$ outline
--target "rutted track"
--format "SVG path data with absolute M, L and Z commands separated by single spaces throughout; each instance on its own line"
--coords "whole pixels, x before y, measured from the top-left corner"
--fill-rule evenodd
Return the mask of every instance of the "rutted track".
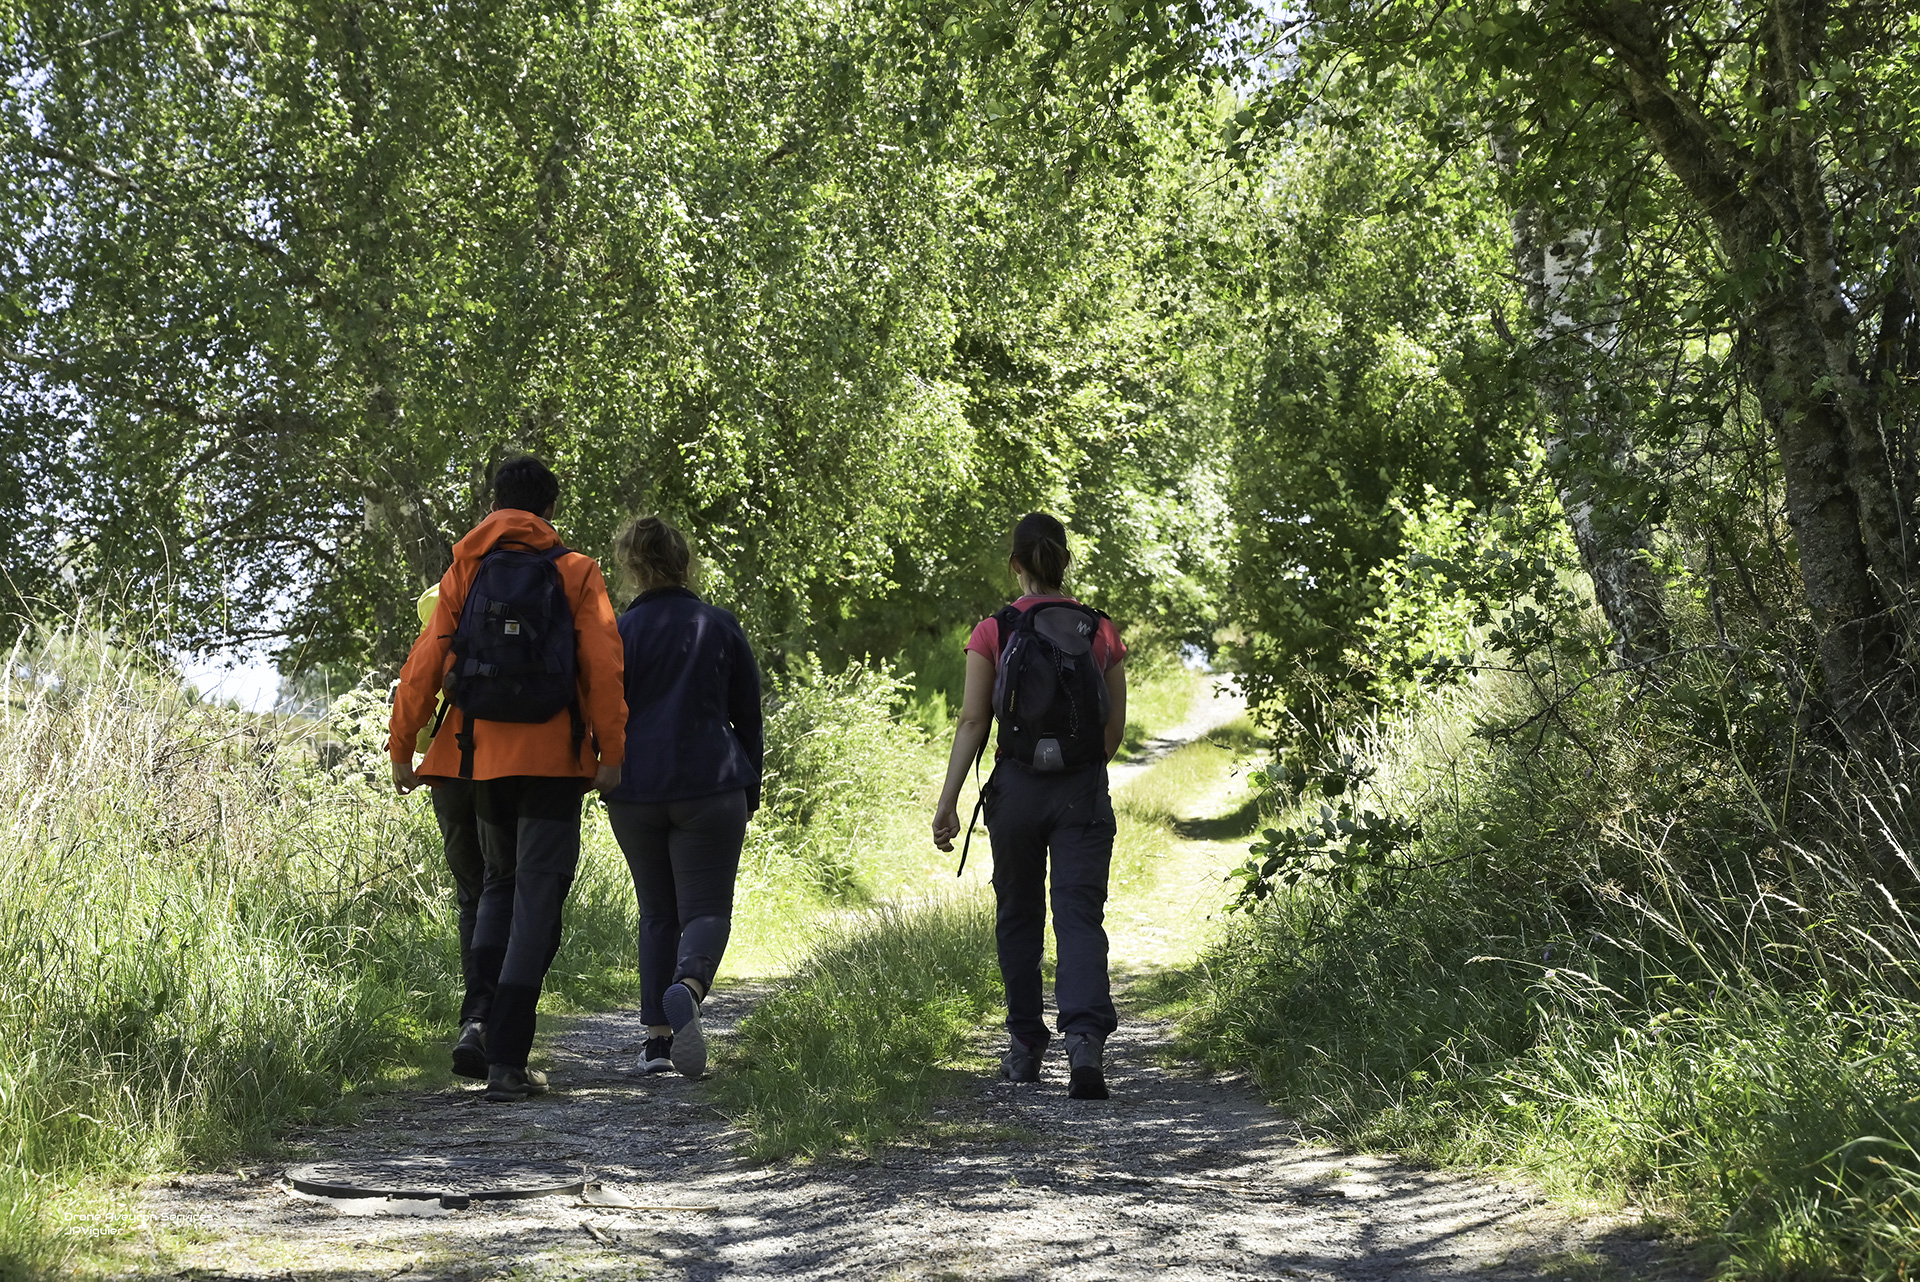
M 758 1167 L 733 1156 L 738 1137 L 705 1101 L 701 1084 L 629 1073 L 643 1031 L 632 1013 L 576 1019 L 548 1047 L 559 1092 L 518 1106 L 489 1106 L 464 1087 L 401 1097 L 359 1126 L 308 1137 L 318 1156 L 444 1153 L 578 1164 L 637 1202 L 716 1207 L 712 1212 L 645 1212 L 583 1205 L 571 1197 L 485 1204 L 444 1214 L 356 1216 L 288 1192 L 277 1171 L 187 1178 L 148 1195 L 155 1222 L 203 1241 L 154 1260 L 150 1275 L 234 1279 L 382 1279 L 583 1278 L 1214 1279 L 1226 1277 L 1346 1279 L 1649 1277 L 1669 1275 L 1660 1245 L 1622 1222 L 1572 1220 L 1512 1186 L 1333 1153 L 1304 1142 L 1241 1078 L 1210 1076 L 1167 1062 L 1167 1025 L 1129 1020 L 1109 1048 L 1114 1100 L 1101 1104 L 1067 1101 L 1057 1063 L 1039 1088 L 983 1082 L 948 1105 L 935 1141 L 892 1149 L 876 1162 Z M 753 988 L 717 992 L 711 1021 L 722 1034 L 754 1001 Z

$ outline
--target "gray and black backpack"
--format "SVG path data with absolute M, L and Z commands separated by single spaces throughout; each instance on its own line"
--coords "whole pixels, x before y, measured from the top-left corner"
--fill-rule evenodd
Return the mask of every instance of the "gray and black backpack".
M 1106 614 L 1077 602 L 1043 602 L 1022 610 L 1011 605 L 998 613 L 1000 652 L 994 698 L 1001 754 L 1040 772 L 1074 770 L 1105 761 L 1105 727 L 1112 708 L 1105 675 L 1093 654 L 1093 645 Z
M 1000 725 L 1000 754 L 1038 772 L 1061 772 L 1098 764 L 1106 760 L 1105 729 L 1112 707 L 1104 671 L 1091 653 L 1101 622 L 1110 616 L 1077 602 L 1048 601 L 1023 609 L 1010 605 L 995 615 L 1001 640 L 992 711 Z M 973 833 L 986 798 L 983 790 L 969 823 L 956 876 L 964 872 Z

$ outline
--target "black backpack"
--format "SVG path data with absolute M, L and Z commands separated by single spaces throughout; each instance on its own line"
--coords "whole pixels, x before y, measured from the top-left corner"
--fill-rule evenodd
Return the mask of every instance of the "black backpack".
M 1098 610 L 1073 602 L 1044 602 L 1023 610 L 1010 606 L 998 613 L 1000 652 L 994 698 L 1001 754 L 1041 772 L 1073 770 L 1105 761 L 1105 728 L 1112 707 L 1104 673 L 1091 652 L 1101 623 L 1108 617 Z
M 1105 613 L 1075 602 L 1044 602 L 1024 610 L 1010 605 L 994 616 L 999 625 L 1000 645 L 993 710 L 1000 725 L 1000 753 L 1040 772 L 1063 771 L 1102 763 L 1106 760 L 1105 729 L 1112 707 L 1104 673 L 1091 652 Z M 984 789 L 969 823 L 956 876 L 963 874 L 972 834 L 985 802 Z
M 571 550 L 562 545 L 540 551 L 504 541 L 485 554 L 465 600 L 453 639 L 449 702 L 465 712 L 465 725 L 458 739 L 462 750 L 461 777 L 472 776 L 472 726 L 476 719 L 515 723 L 544 723 L 565 708 L 572 710 L 576 743 L 585 729 L 577 704 L 576 634 L 572 609 L 555 562 Z

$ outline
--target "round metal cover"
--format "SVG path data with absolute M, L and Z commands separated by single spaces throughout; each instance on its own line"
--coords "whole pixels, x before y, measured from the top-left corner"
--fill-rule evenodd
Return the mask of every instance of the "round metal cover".
M 435 1199 L 452 1208 L 470 1202 L 581 1194 L 589 1178 L 582 1167 L 493 1159 L 414 1156 L 339 1160 L 291 1166 L 285 1174 L 292 1187 L 301 1192 L 328 1198 L 362 1198 Z

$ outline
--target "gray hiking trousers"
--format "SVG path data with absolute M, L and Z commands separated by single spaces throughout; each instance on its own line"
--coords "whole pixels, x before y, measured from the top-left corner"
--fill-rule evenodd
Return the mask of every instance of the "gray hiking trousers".
M 580 851 L 581 801 L 587 787 L 586 779 L 517 776 L 473 781 L 480 846 L 485 859 L 485 881 L 478 905 L 471 953 L 475 979 L 467 1000 L 468 1009 L 486 1008 L 488 1063 L 524 1070 L 535 1033 L 537 1004 L 545 977 L 560 947 L 563 907 L 576 875 Z
M 1051 859 L 1051 901 L 1057 953 L 1056 984 L 1057 1026 L 1062 1035 L 1083 1032 L 1105 1037 L 1118 1026 L 1108 981 L 1108 941 L 1104 926 L 1104 908 L 1116 827 L 1104 765 L 1063 773 L 1038 773 L 1016 762 L 1001 761 L 986 784 L 984 812 L 992 843 L 998 958 L 1008 1001 L 1007 1031 L 1029 1045 L 1046 1045 L 1041 974 L 1049 865 Z

